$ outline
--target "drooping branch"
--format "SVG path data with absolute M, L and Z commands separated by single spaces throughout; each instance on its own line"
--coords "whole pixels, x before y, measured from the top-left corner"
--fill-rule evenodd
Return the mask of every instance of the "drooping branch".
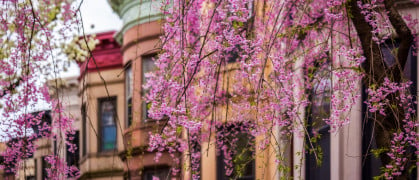
M 363 84 L 367 87 L 374 84 L 379 86 L 383 84 L 385 77 L 387 77 L 393 82 L 399 83 L 403 82 L 403 70 L 408 58 L 409 51 L 413 41 L 413 36 L 411 31 L 401 16 L 396 8 L 393 0 L 385 0 L 384 3 L 385 10 L 388 11 L 388 18 L 398 36 L 400 43 L 397 53 L 395 65 L 386 65 L 380 47 L 373 39 L 373 29 L 367 21 L 356 1 L 352 0 L 348 2 L 349 8 L 347 9 L 350 13 L 352 22 L 357 32 L 358 37 L 361 42 L 361 44 L 366 61 L 363 65 L 366 74 L 366 78 Z M 391 140 L 394 132 L 401 127 L 403 117 L 405 114 L 403 107 L 398 106 L 395 110 L 389 106 L 384 108 L 387 115 L 377 114 L 375 118 L 376 122 L 378 122 L 374 129 L 377 147 L 384 149 L 388 152 L 391 145 Z M 383 164 L 388 164 L 393 160 L 385 153 L 381 153 L 380 158 Z M 395 94 L 390 97 L 386 97 L 390 104 L 397 104 L 397 94 Z M 408 179 L 408 173 L 405 171 L 395 179 Z M 409 169 L 410 163 L 404 168 Z M 410 156 L 410 152 L 405 156 Z
M 386 69 L 385 64 L 381 55 L 379 46 L 372 40 L 373 35 L 372 32 L 372 28 L 369 24 L 365 19 L 365 16 L 361 13 L 361 9 L 358 6 L 357 1 L 353 0 L 348 1 L 349 9 L 347 9 L 350 13 L 352 22 L 357 32 L 357 34 L 361 42 L 361 46 L 363 50 L 366 61 L 363 66 L 368 76 L 366 80 L 368 81 L 372 80 L 373 82 L 378 84 L 383 81 L 383 80 L 386 75 Z
M 373 36 L 372 31 L 373 30 L 369 23 L 365 20 L 365 16 L 361 12 L 361 10 L 358 6 L 357 1 L 348 1 L 350 9 L 348 9 L 351 15 L 351 19 L 354 26 L 358 34 L 364 54 L 366 58 L 366 61 L 364 65 L 364 68 L 370 79 L 367 80 L 373 80 L 374 83 L 380 84 L 383 80 L 386 75 L 395 82 L 401 82 L 404 67 L 407 61 L 408 54 L 413 41 L 413 37 L 411 31 L 405 22 L 396 8 L 393 0 L 384 0 L 384 7 L 388 12 L 388 16 L 389 20 L 397 34 L 400 41 L 400 44 L 397 53 L 397 61 L 396 65 L 391 66 L 387 67 L 381 54 L 381 51 L 379 45 L 375 43 L 372 39 Z

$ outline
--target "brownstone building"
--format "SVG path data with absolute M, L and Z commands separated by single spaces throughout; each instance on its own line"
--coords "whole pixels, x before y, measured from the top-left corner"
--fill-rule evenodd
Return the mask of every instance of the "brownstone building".
M 120 47 L 113 37 L 115 32 L 98 33 L 95 38 L 100 41 L 92 52 L 93 57 L 80 64 L 80 75 L 79 79 L 80 85 L 81 110 L 80 137 L 80 158 L 79 165 L 81 174 L 80 179 L 123 179 L 123 166 L 118 154 L 124 150 L 124 143 L 122 139 L 122 133 L 125 126 L 124 115 L 124 75 L 123 71 L 122 58 L 120 51 Z
M 147 105 L 142 101 L 142 97 L 146 92 L 142 91 L 142 86 L 145 82 L 144 74 L 153 70 L 154 68 L 153 58 L 157 55 L 159 47 L 159 37 L 162 33 L 161 26 L 162 26 L 160 10 L 158 8 L 160 2 L 147 0 L 141 1 L 123 0 L 121 1 L 115 0 L 108 1 L 116 13 L 119 15 L 123 22 L 123 26 L 116 36 L 117 41 L 121 44 L 121 50 L 123 58 L 122 62 L 125 68 L 125 97 L 124 101 L 125 113 L 125 125 L 123 133 L 124 141 L 127 145 L 125 151 L 121 154 L 121 158 L 124 162 L 126 177 L 130 179 L 150 179 L 154 176 L 164 179 L 169 176 L 171 164 L 171 157 L 165 153 L 159 162 L 154 161 L 155 154 L 147 151 L 148 139 L 148 132 L 157 128 L 156 123 L 147 118 Z

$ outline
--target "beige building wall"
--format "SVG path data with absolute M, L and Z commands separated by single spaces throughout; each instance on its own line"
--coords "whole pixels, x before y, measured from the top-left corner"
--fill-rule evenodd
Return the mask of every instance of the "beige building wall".
M 61 102 L 62 106 L 64 110 L 60 116 L 65 117 L 72 118 L 73 122 L 71 126 L 74 131 L 79 131 L 80 136 L 81 119 L 81 115 L 80 111 L 81 107 L 81 100 L 79 96 L 79 84 L 77 76 L 55 79 L 48 81 L 49 90 L 50 92 L 50 96 L 54 99 Z M 58 136 L 56 140 L 52 143 L 51 147 L 51 151 L 57 153 L 58 157 L 62 158 L 66 160 L 67 151 L 67 147 L 65 143 L 66 136 L 62 129 L 58 128 L 54 128 L 53 130 Z M 52 115 L 53 121 L 58 119 L 60 115 L 52 111 Z M 80 143 L 75 145 L 80 149 Z
M 331 179 L 361 179 L 362 174 L 362 99 L 358 99 L 350 114 L 352 122 L 337 133 L 331 134 L 330 144 L 331 148 Z M 305 179 L 304 134 L 302 127 L 299 132 L 294 133 L 292 140 L 282 138 L 279 135 L 274 139 L 281 140 L 279 147 L 271 147 L 263 151 L 256 149 L 256 179 L 277 179 L 288 176 L 278 172 L 278 165 L 274 162 L 276 153 L 283 153 L 288 160 L 281 165 L 289 166 L 291 173 L 295 179 Z M 161 24 L 156 21 L 140 24 L 142 25 L 131 26 L 127 29 L 123 27 L 122 34 L 122 50 L 124 55 L 123 59 L 124 65 L 132 62 L 134 77 L 134 82 L 140 82 L 141 78 L 142 57 L 146 55 L 155 54 L 158 43 L 157 37 L 160 33 Z M 134 125 L 124 130 L 125 138 L 130 147 L 144 147 L 147 143 L 147 135 L 145 132 L 149 129 L 146 123 L 143 123 L 141 112 L 141 85 L 134 85 L 134 121 Z M 216 179 L 216 171 L 217 167 L 216 158 L 216 150 L 214 138 L 209 142 L 203 142 L 202 147 L 201 176 L 203 180 L 209 180 Z M 151 160 L 150 156 L 154 156 L 154 154 L 141 151 L 144 154 L 140 157 L 133 157 L 129 162 L 129 168 L 140 169 L 146 166 L 145 160 Z M 402 13 L 408 13 L 412 14 L 414 18 L 418 18 L 419 11 L 416 6 L 405 5 Z M 300 86 L 295 87 L 296 94 L 303 89 L 300 81 Z M 184 166 L 184 174 L 183 178 L 189 178 L 188 171 Z M 301 127 L 304 122 L 295 122 L 296 128 Z M 304 113 L 300 113 L 301 115 L 300 119 L 305 120 Z M 297 81 L 304 78 L 296 77 Z M 261 140 L 259 136 L 257 141 Z M 304 112 L 303 108 L 300 112 Z M 185 162 L 186 166 L 189 163 Z M 148 164 L 153 166 L 153 163 Z
M 86 148 L 87 152 L 86 155 L 81 157 L 80 162 L 81 179 L 123 179 L 123 167 L 122 162 L 118 156 L 120 152 L 124 150 L 124 145 L 122 137 L 122 129 L 125 125 L 123 120 L 124 118 L 124 74 L 121 75 L 123 68 L 115 68 L 113 69 L 103 70 L 95 72 L 89 72 L 80 80 L 81 86 L 81 90 L 82 102 L 85 103 L 87 109 L 86 126 L 86 138 L 81 141 L 86 140 L 87 147 Z M 98 147 L 99 143 L 99 133 L 100 133 L 98 121 L 98 99 L 109 97 L 116 97 L 116 108 L 117 116 L 116 120 L 117 138 L 117 149 L 114 151 L 100 152 Z M 81 132 L 82 135 L 85 132 Z

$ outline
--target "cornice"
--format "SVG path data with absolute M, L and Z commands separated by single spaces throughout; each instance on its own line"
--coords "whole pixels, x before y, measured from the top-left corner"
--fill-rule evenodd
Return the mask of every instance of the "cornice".
M 163 19 L 163 15 L 161 13 L 159 8 L 162 0 L 108 0 L 108 2 L 111 6 L 113 10 L 117 13 L 123 22 L 123 25 L 120 31 L 114 36 L 119 44 L 123 44 L 123 35 L 130 29 L 137 25 L 146 23 L 156 21 Z

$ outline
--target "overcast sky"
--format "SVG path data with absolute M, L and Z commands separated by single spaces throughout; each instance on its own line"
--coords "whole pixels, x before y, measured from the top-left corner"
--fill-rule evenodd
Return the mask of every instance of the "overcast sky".
M 82 5 L 81 7 L 81 11 L 85 28 L 85 32 L 88 34 L 108 31 L 113 30 L 119 30 L 121 27 L 122 23 L 117 14 L 113 12 L 113 11 L 107 1 L 108 0 L 84 0 Z M 90 27 L 94 26 L 94 28 Z
M 84 0 L 81 9 L 81 13 L 83 18 L 83 22 L 86 34 L 92 34 L 101 32 L 112 31 L 117 31 L 121 29 L 122 23 L 117 14 L 113 12 L 110 6 L 107 2 L 107 0 Z M 28 111 L 32 112 L 42 110 L 50 109 L 51 108 L 45 101 L 41 100 L 35 103 L 35 106 L 29 106 Z M 73 63 L 67 72 L 62 72 L 59 76 L 64 77 L 79 76 L 79 69 L 77 64 Z M 0 141 L 6 140 L 2 136 L 4 133 L 4 128 L 11 128 L 8 126 L 4 126 L 2 121 L 8 120 L 0 117 Z
M 84 0 L 81 8 L 81 12 L 83 20 L 84 29 L 86 34 L 91 34 L 110 31 L 116 31 L 120 30 L 122 26 L 122 22 L 117 14 L 113 12 L 113 11 L 107 1 L 108 0 Z M 79 69 L 77 64 L 73 63 L 69 68 L 67 72 L 62 72 L 61 75 L 62 77 L 79 76 Z

